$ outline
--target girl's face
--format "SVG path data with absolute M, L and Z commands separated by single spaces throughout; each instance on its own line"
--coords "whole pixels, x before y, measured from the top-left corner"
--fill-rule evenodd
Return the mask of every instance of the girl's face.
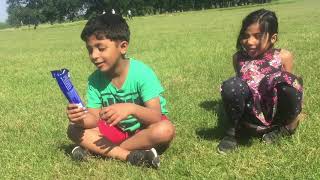
M 247 53 L 250 57 L 254 58 L 262 54 L 267 51 L 270 47 L 272 47 L 276 40 L 276 38 L 277 34 L 274 34 L 271 38 L 271 40 L 270 41 L 269 33 L 265 33 L 261 32 L 260 27 L 261 26 L 257 23 L 255 23 L 248 26 L 248 27 L 244 33 L 242 38 L 240 42 L 242 46 Z

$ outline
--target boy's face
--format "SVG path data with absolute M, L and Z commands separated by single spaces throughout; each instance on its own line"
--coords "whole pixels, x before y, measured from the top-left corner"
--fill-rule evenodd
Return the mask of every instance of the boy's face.
M 97 39 L 95 35 L 91 35 L 87 40 L 86 45 L 89 55 L 90 58 L 92 62 L 100 71 L 108 73 L 111 71 L 116 69 L 116 65 L 118 65 L 119 60 L 122 60 L 127 50 L 128 46 L 128 42 L 126 41 L 113 41 L 109 39 L 100 39 L 102 40 Z

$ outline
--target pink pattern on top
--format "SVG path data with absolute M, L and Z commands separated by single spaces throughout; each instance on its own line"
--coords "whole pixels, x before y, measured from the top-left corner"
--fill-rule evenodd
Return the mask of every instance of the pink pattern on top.
M 247 83 L 252 94 L 252 104 L 253 104 L 251 113 L 265 125 L 269 126 L 272 122 L 276 111 L 277 103 L 277 92 L 276 85 L 280 83 L 284 83 L 295 88 L 302 93 L 302 87 L 300 79 L 294 75 L 288 72 L 283 71 L 280 54 L 280 49 L 270 49 L 261 56 L 254 59 L 250 58 L 245 52 L 237 52 L 237 74 L 241 79 Z

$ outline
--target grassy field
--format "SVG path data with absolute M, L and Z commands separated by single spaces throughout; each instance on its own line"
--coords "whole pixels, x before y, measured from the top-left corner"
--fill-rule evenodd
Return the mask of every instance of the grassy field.
M 320 0 L 301 0 L 292 2 L 242 8 L 221 9 L 136 18 L 129 22 L 132 34 L 129 55 L 143 61 L 153 67 L 166 90 L 165 96 L 168 101 L 169 116 L 176 125 L 177 135 L 171 147 L 161 158 L 161 168 L 157 170 L 136 167 L 114 160 L 107 160 L 91 157 L 88 162 L 75 162 L 70 158 L 69 153 L 73 145 L 66 135 L 67 119 L 65 112 L 66 101 L 49 71 L 67 67 L 72 72 L 72 80 L 82 97 L 84 97 L 87 77 L 95 68 L 90 62 L 84 45 L 79 36 L 85 22 L 48 26 L 42 25 L 36 30 L 26 28 L 4 30 L 0 31 L 1 84 L 0 95 L 0 179 L 190 179 L 245 179 L 249 178 L 268 179 L 320 179 L 320 136 L 319 132 L 320 118 L 319 110 L 320 46 Z M 297 132 L 292 138 L 282 140 L 280 144 L 266 145 L 255 139 L 248 145 L 240 147 L 236 152 L 226 156 L 220 155 L 216 152 L 216 147 L 223 133 L 221 122 L 226 119 L 222 109 L 219 87 L 222 81 L 233 75 L 231 57 L 235 50 L 235 43 L 242 18 L 250 12 L 262 7 L 276 11 L 280 23 L 278 47 L 287 48 L 295 54 L 295 73 L 303 76 L 305 85 L 304 107 L 303 112 L 305 116 Z

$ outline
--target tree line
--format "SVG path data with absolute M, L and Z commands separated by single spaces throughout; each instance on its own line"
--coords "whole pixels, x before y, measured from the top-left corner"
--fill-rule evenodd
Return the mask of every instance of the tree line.
M 56 22 L 74 21 L 80 19 L 86 19 L 97 14 L 106 13 L 110 13 L 113 8 L 116 13 L 121 15 L 126 16 L 129 9 L 131 11 L 133 16 L 141 16 L 151 14 L 157 14 L 195 10 L 241 6 L 252 4 L 268 3 L 272 0 L 7 0 L 8 8 L 7 7 L 8 17 L 7 23 L 13 26 L 30 25 L 34 25 L 35 27 L 40 23 L 50 23 L 52 24 Z

